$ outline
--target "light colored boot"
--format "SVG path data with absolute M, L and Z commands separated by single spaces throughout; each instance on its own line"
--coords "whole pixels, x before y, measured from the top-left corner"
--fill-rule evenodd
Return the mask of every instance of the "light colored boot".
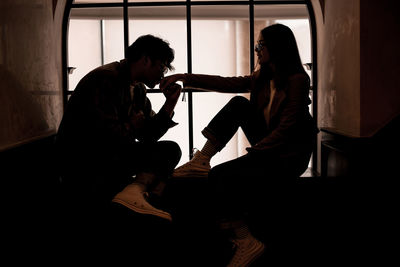
M 251 263 L 263 254 L 265 249 L 265 245 L 251 235 L 250 235 L 243 239 L 233 239 L 232 241 L 235 247 L 235 253 L 227 267 L 245 267 L 250 266 Z
M 121 204 L 130 209 L 138 213 L 152 215 L 160 217 L 167 220 L 172 221 L 172 217 L 169 213 L 156 208 L 147 202 L 146 198 L 148 194 L 145 190 L 145 185 L 135 182 L 126 187 L 114 197 L 112 201 Z
M 204 155 L 203 155 L 201 151 L 197 150 L 194 155 L 192 159 L 188 162 L 175 169 L 172 175 L 172 176 L 176 178 L 189 177 L 187 178 L 196 177 L 207 177 L 209 172 L 211 168 L 210 163 L 210 159 Z

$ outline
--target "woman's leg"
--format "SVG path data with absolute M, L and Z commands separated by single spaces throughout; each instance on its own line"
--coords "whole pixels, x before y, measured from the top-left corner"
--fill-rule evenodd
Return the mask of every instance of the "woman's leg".
M 264 243 L 255 238 L 250 231 L 248 226 L 244 220 L 238 220 L 234 221 L 226 222 L 220 224 L 220 230 L 229 230 L 232 234 L 231 241 L 234 246 L 234 253 L 227 267 L 248 266 L 256 259 L 264 253 L 265 247 Z
M 282 205 L 289 204 L 288 199 L 294 181 L 292 173 L 287 171 L 296 167 L 294 159 L 281 158 L 277 155 L 271 154 L 267 151 L 263 152 L 251 152 L 241 157 L 218 165 L 212 168 L 209 174 L 208 178 L 211 201 L 213 211 L 215 219 L 220 225 L 222 229 L 229 230 L 232 234 L 233 242 L 237 248 L 229 266 L 244 266 L 259 256 L 264 250 L 264 245 L 252 235 L 247 225 L 247 221 L 252 221 L 252 218 L 257 218 L 264 217 L 262 213 L 269 213 Z
M 250 101 L 244 97 L 240 96 L 235 96 L 224 106 L 210 122 L 206 128 L 202 132 L 202 134 L 215 145 L 218 151 L 220 151 L 227 144 L 237 131 L 239 127 L 241 127 L 249 140 L 250 143 L 253 144 L 260 140 L 267 133 L 267 127 L 262 113 L 257 113 Z
M 214 216 L 221 230 L 230 232 L 232 241 L 235 246 L 235 252 L 232 258 L 229 266 L 246 266 L 263 253 L 265 247 L 263 243 L 256 239 L 249 230 L 246 220 L 246 215 L 248 208 L 262 200 L 264 195 L 268 193 L 269 179 L 272 178 L 275 171 L 275 162 L 267 156 L 262 157 L 252 154 L 248 154 L 243 156 L 216 166 L 209 172 L 209 186 Z
M 206 177 L 211 167 L 210 162 L 211 158 L 218 152 L 224 148 L 237 131 L 239 127 L 241 127 L 249 140 L 251 144 L 253 144 L 260 140 L 265 134 L 267 129 L 262 114 L 258 114 L 250 103 L 249 100 L 241 96 L 236 96 L 231 99 L 216 115 L 202 132 L 207 139 L 206 143 L 201 150 L 196 152 L 192 160 L 176 169 L 173 174 L 174 177 Z

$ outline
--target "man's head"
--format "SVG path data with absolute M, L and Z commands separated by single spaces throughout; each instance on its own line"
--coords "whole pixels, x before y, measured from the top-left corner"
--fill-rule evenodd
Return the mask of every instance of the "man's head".
M 152 35 L 142 35 L 133 43 L 128 48 L 126 58 L 130 66 L 135 66 L 131 71 L 135 72 L 137 78 L 151 88 L 158 84 L 168 70 L 173 70 L 174 68 L 171 64 L 174 59 L 174 50 L 170 47 L 168 42 Z M 138 67 L 142 67 L 139 70 Z

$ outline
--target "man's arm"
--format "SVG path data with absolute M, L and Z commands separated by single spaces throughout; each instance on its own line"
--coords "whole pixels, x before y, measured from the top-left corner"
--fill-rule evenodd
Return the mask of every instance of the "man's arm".
M 172 84 L 163 90 L 163 93 L 166 98 L 165 102 L 162 108 L 163 109 L 168 113 L 172 119 L 173 112 L 174 110 L 180 95 L 182 89 L 180 85 L 176 84 Z
M 178 100 L 181 91 L 181 87 L 179 85 L 175 85 L 170 88 L 164 92 L 166 99 L 164 104 L 156 115 L 151 109 L 151 102 L 146 97 L 146 110 L 144 114 L 145 118 L 143 122 L 142 127 L 136 128 L 137 137 L 139 141 L 146 142 L 155 142 L 165 134 L 169 129 L 177 124 L 172 119 L 174 113 L 174 109 Z

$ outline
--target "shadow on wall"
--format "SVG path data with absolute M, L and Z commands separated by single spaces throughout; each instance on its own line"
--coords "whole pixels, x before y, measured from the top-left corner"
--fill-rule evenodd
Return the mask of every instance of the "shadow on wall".
M 12 73 L 3 65 L 0 64 L 0 82 L 1 86 L 0 95 L 0 151 L 17 145 L 26 141 L 32 140 L 34 136 L 41 136 L 49 132 L 49 127 L 44 117 L 42 108 L 27 88 L 23 88 L 17 77 Z

